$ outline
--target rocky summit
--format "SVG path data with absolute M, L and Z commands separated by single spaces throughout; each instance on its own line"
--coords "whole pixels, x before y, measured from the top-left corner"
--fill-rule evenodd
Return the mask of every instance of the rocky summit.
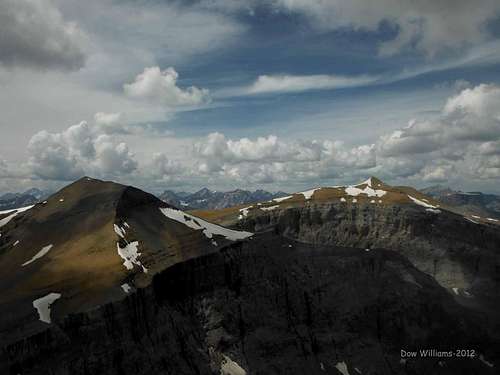
M 185 212 L 137 188 L 84 177 L 34 206 L 0 212 L 0 374 L 121 374 L 220 374 L 224 375 L 273 374 L 496 374 L 500 365 L 500 320 L 497 313 L 500 306 L 500 227 L 494 218 L 467 215 L 410 187 L 392 187 L 373 177 L 353 186 L 321 187 L 256 203 L 220 209 Z

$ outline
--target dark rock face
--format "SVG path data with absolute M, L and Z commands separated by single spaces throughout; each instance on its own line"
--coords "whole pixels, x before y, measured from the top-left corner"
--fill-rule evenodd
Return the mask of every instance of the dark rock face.
M 442 350 L 473 349 L 489 358 L 499 357 L 498 343 L 492 340 L 477 322 L 477 314 L 456 303 L 453 298 L 430 277 L 417 270 L 399 254 L 384 250 L 349 249 L 296 243 L 268 233 L 243 243 L 235 244 L 218 252 L 179 263 L 155 276 L 151 285 L 134 293 L 125 299 L 57 321 L 49 330 L 6 347 L 0 353 L 0 374 L 220 374 L 221 365 L 229 360 L 248 374 L 336 374 L 343 365 L 352 374 L 415 374 L 493 374 L 495 370 L 477 359 L 439 358 L 412 360 L 400 364 L 400 349 L 424 348 Z
M 499 302 L 500 272 L 500 232 L 495 225 L 478 225 L 467 220 L 463 217 L 446 211 L 436 214 L 426 211 L 419 206 L 399 205 L 389 205 L 381 207 L 360 204 L 348 205 L 337 203 L 315 204 L 281 210 L 276 210 L 240 221 L 238 225 L 253 231 L 272 230 L 287 237 L 313 244 L 329 244 L 337 246 L 370 248 L 377 247 L 394 250 L 405 256 L 420 270 L 432 276 L 444 287 L 465 290 L 482 300 L 483 305 L 495 309 Z

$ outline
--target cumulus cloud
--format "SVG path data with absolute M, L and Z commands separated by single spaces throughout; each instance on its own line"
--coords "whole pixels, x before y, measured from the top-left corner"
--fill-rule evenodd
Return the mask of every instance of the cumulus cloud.
M 215 173 L 231 179 L 261 183 L 265 183 L 281 181 L 316 179 L 320 177 L 331 177 L 341 174 L 343 170 L 354 168 L 358 170 L 372 168 L 375 164 L 374 145 L 364 145 L 350 148 L 345 146 L 340 141 L 292 140 L 280 140 L 277 136 L 259 137 L 254 140 L 243 138 L 235 140 L 227 139 L 222 133 L 212 133 L 205 138 L 195 143 L 193 148 L 195 158 L 199 160 L 198 169 L 200 173 L 209 175 Z
M 298 92 L 311 90 L 334 89 L 361 86 L 374 83 L 378 78 L 366 75 L 349 77 L 345 76 L 329 75 L 260 75 L 257 79 L 251 86 L 241 91 L 247 94 L 256 94 L 280 92 Z
M 244 138 L 232 140 L 220 133 L 213 133 L 193 144 L 194 156 L 198 161 L 198 172 L 207 175 L 217 175 L 231 180 L 264 183 L 308 181 L 374 174 L 393 179 L 406 179 L 429 182 L 442 182 L 459 176 L 483 179 L 500 178 L 500 87 L 482 84 L 461 91 L 449 98 L 436 120 L 412 120 L 405 126 L 381 137 L 372 144 L 353 146 L 345 145 L 341 140 L 329 139 L 319 141 L 285 140 L 272 135 L 253 139 Z
M 259 137 L 255 140 L 251 140 L 247 138 L 243 138 L 236 140 L 227 139 L 224 134 L 218 133 L 211 133 L 205 138 L 195 143 L 193 148 L 195 156 L 202 160 L 199 167 L 201 172 L 210 172 L 219 171 L 229 164 L 252 163 L 293 162 L 301 162 L 319 160 L 322 146 L 317 141 L 302 141 L 286 142 L 279 140 L 277 136 L 272 135 L 265 137 Z
M 65 21 L 59 11 L 50 0 L 31 1 L 27 0 L 1 0 L 0 5 L 0 63 L 6 66 L 27 66 L 31 68 L 73 70 L 81 68 L 84 64 L 85 60 L 84 46 L 86 42 L 86 38 L 84 34 L 75 23 Z
M 190 152 L 172 154 L 167 151 L 155 154 L 148 154 L 142 150 L 142 160 L 138 161 L 127 145 L 104 131 L 103 127 L 122 122 L 118 113 L 96 113 L 94 125 L 82 122 L 57 133 L 42 131 L 33 136 L 28 146 L 29 158 L 27 165 L 32 174 L 39 178 L 49 180 L 70 180 L 86 174 L 107 178 L 127 178 L 145 184 L 189 184 L 195 181 L 215 181 L 220 184 L 277 184 L 283 187 L 297 185 L 321 185 L 332 179 L 354 180 L 371 174 L 392 180 L 403 180 L 415 184 L 451 181 L 458 179 L 491 180 L 500 179 L 500 111 L 498 107 L 500 86 L 482 84 L 459 91 L 447 100 L 439 116 L 432 120 L 412 120 L 401 128 L 381 136 L 371 144 L 349 145 L 337 139 L 305 140 L 287 139 L 272 135 L 261 137 L 232 139 L 221 133 L 216 132 L 192 141 Z M 6 162 L 0 162 L 0 175 L 11 173 Z
M 382 136 L 377 143 L 377 149 L 381 157 L 390 157 L 404 159 L 418 157 L 422 164 L 421 171 L 415 172 L 415 177 L 431 181 L 445 180 L 451 176 L 458 174 L 475 178 L 500 178 L 500 170 L 495 161 L 496 156 L 499 152 L 500 136 L 500 110 L 498 106 L 500 102 L 500 87 L 492 84 L 481 84 L 474 87 L 465 89 L 448 99 L 441 113 L 440 117 L 433 121 L 413 121 L 406 127 L 386 136 Z
M 33 135 L 28 145 L 28 151 L 29 155 L 28 166 L 32 174 L 43 179 L 69 181 L 87 174 L 98 176 L 118 176 L 132 172 L 137 168 L 137 163 L 134 158 L 134 154 L 130 152 L 127 145 L 122 142 L 116 142 L 108 135 L 96 133 L 87 122 L 83 121 L 59 133 L 52 133 L 45 131 L 41 131 Z
M 158 66 L 145 68 L 141 74 L 137 75 L 134 82 L 129 84 L 124 84 L 124 91 L 129 97 L 148 100 L 170 107 L 183 106 L 195 106 L 203 104 L 210 100 L 209 91 L 206 89 L 201 89 L 193 86 L 183 89 L 177 86 L 178 74 L 174 68 L 170 67 L 162 71 Z
M 456 49 L 486 40 L 489 36 L 486 27 L 487 22 L 498 17 L 500 10 L 500 3 L 495 0 L 480 0 L 472 2 L 467 0 L 378 0 L 367 2 L 363 0 L 353 0 L 349 1 L 335 0 L 330 1 L 318 0 L 273 0 L 277 10 L 300 13 L 309 18 L 314 25 L 323 29 L 337 29 L 345 27 L 371 31 L 377 30 L 384 21 L 394 26 L 397 31 L 394 38 L 384 42 L 380 46 L 380 53 L 384 55 L 391 55 L 397 53 L 406 48 L 415 48 L 431 56 L 436 54 L 443 49 Z
M 152 158 L 147 169 L 149 174 L 156 179 L 165 180 L 169 181 L 172 177 L 180 175 L 185 174 L 186 171 L 182 164 L 178 161 L 170 159 L 165 153 L 155 153 Z

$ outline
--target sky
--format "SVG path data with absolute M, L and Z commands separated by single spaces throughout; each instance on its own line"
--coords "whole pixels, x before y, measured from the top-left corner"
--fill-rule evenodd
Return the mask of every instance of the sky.
M 459 190 L 500 193 L 500 3 L 496 0 L 371 0 L 113 0 L 1 0 L 0 5 L 0 192 L 22 191 L 32 187 L 54 190 L 85 175 L 137 186 L 151 192 L 170 190 L 194 191 L 205 186 L 215 190 L 254 189 L 297 191 L 314 187 L 360 182 L 372 174 L 391 184 L 421 187 L 440 184 Z

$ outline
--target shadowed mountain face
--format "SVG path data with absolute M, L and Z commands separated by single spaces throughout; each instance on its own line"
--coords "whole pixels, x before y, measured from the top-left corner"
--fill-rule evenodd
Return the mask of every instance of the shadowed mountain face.
M 495 318 L 498 279 L 494 223 L 472 223 L 412 189 L 390 187 L 374 178 L 354 187 L 316 189 L 276 201 L 204 213 L 206 218 L 232 222 L 240 230 L 230 230 L 178 210 L 136 188 L 85 178 L 56 193 L 44 203 L 25 210 L 0 213 L 0 287 L 1 329 L 0 374 L 305 374 L 494 374 L 500 353 L 498 322 Z M 437 256 L 447 257 L 479 279 L 454 291 L 440 277 L 424 268 Z M 474 350 L 474 358 L 438 357 L 401 360 L 401 349 Z M 453 229 L 468 232 L 468 242 Z M 467 268 L 463 258 L 469 256 L 472 262 Z M 490 295 L 490 306 L 483 301 Z
M 73 313 L 87 310 L 111 301 L 123 298 L 129 291 L 149 284 L 154 274 L 178 262 L 215 251 L 230 240 L 215 233 L 210 239 L 196 224 L 189 226 L 164 214 L 163 210 L 178 211 L 151 195 L 134 188 L 87 178 L 83 178 L 53 195 L 44 203 L 38 204 L 24 212 L 3 214 L 11 219 L 0 228 L 0 272 L 3 276 L 0 281 L 0 307 L 5 313 L 0 316 L 0 342 L 8 342 L 22 334 L 36 332 L 46 328 L 46 324 L 40 321 L 38 312 L 33 307 L 33 301 L 53 293 L 61 294 L 50 313 L 53 319 Z

